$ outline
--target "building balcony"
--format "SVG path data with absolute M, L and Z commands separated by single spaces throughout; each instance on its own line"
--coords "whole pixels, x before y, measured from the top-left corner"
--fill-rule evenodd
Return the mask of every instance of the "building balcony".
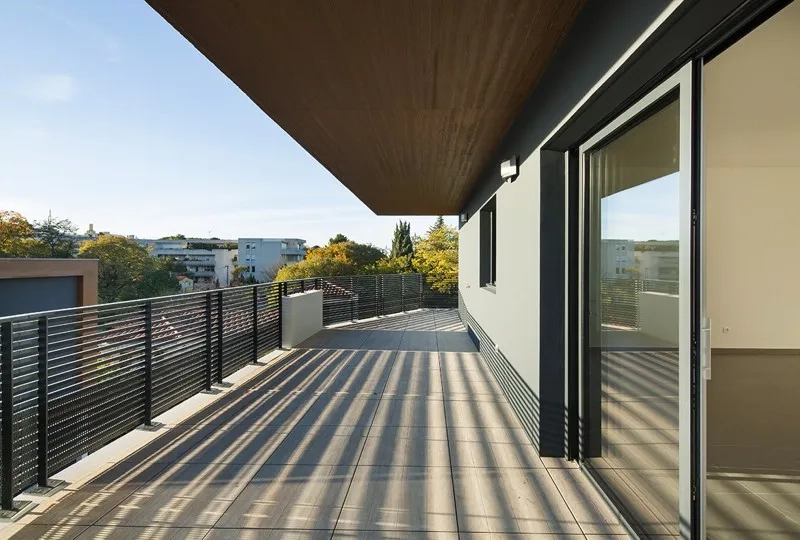
M 212 278 L 216 276 L 215 271 L 211 270 L 206 270 L 194 271 L 190 269 L 187 269 L 188 273 L 190 273 L 193 277 L 198 278 Z
M 455 284 L 436 292 L 422 275 L 316 278 L 2 319 L 3 367 L 13 363 L 13 372 L 3 371 L 3 400 L 11 387 L 17 394 L 13 407 L 2 407 L 2 422 L 14 421 L 14 430 L 4 430 L 2 470 L 4 505 L 19 507 L 27 499 L 37 505 L 0 533 L 22 538 L 146 537 L 251 538 L 293 536 L 307 538 L 457 538 L 464 533 L 614 533 L 622 530 L 576 469 L 561 459 L 539 458 L 488 365 L 460 320 Z M 290 350 L 279 349 L 288 319 L 280 304 L 309 294 L 320 290 L 326 327 Z M 28 487 L 57 481 L 67 482 L 65 488 L 47 497 L 32 494 Z M 27 347 L 31 340 L 45 347 Z

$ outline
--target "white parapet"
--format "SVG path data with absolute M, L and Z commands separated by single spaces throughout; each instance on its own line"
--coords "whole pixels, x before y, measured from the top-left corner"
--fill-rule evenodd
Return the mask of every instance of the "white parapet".
M 641 333 L 678 346 L 679 295 L 651 292 L 639 292 L 639 313 Z
M 323 291 L 315 290 L 282 297 L 282 347 L 287 348 L 293 348 L 323 329 Z

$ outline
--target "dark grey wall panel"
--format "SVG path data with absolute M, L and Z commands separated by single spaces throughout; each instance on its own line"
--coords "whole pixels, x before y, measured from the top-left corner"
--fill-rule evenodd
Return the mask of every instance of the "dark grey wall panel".
M 564 376 L 565 344 L 564 322 L 565 317 L 565 156 L 562 152 L 541 150 L 540 202 L 540 251 L 541 255 L 540 266 L 540 361 L 540 454 L 548 456 L 564 456 L 564 442 L 566 409 Z
M 495 344 L 473 317 L 469 314 L 459 294 L 459 314 L 463 323 L 467 326 L 470 336 L 501 387 L 508 401 L 521 423 L 530 441 L 542 456 L 547 456 L 540 444 L 540 403 L 537 395 L 502 354 L 495 350 Z
M 68 277 L 35 278 L 13 279 L 0 279 L 0 316 L 4 316 L 35 312 L 77 307 L 79 295 L 79 278 L 74 276 Z

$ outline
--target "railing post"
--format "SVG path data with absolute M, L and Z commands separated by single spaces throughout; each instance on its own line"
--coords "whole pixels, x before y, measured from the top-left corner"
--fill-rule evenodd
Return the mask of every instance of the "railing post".
M 284 287 L 285 283 L 278 283 L 278 340 L 278 347 L 281 348 L 283 347 L 282 338 L 282 302 Z
M 38 319 L 38 346 L 37 350 L 38 362 L 38 422 L 37 430 L 38 434 L 37 455 L 37 482 L 39 486 L 44 487 L 48 486 L 48 454 L 49 450 L 48 429 L 48 325 L 48 319 L 45 314 Z
M 315 290 L 320 290 L 321 288 L 321 279 L 319 278 L 315 278 Z
M 405 312 L 405 301 L 404 294 L 405 296 L 404 278 L 404 274 L 400 274 L 401 288 L 401 312 Z
M 2 436 L 2 448 L 0 452 L 2 461 L 2 469 L 0 473 L 0 507 L 4 510 L 13 510 L 14 479 L 13 458 L 13 336 L 12 322 L 5 322 L 0 329 L 0 401 L 2 405 L 1 425 L 0 432 Z
M 152 403 L 153 399 L 152 390 L 152 303 L 149 301 L 145 303 L 145 338 L 144 361 L 145 389 L 144 399 L 145 399 L 144 407 L 145 425 L 152 426 Z
M 207 391 L 210 391 L 212 386 L 212 301 L 211 294 L 210 292 L 205 295 L 205 346 L 206 350 L 205 369 L 205 386 Z
M 219 290 L 217 293 L 217 382 L 223 382 L 223 325 L 223 291 Z
M 305 280 L 303 279 L 300 280 L 301 292 L 305 292 Z
M 253 289 L 252 306 L 253 310 L 252 317 L 253 332 L 252 339 L 253 350 L 252 353 L 252 362 L 257 364 L 258 358 L 258 286 L 254 286 Z
M 350 277 L 350 290 L 351 294 L 350 309 L 350 320 L 353 321 L 355 320 L 355 305 L 354 282 L 354 278 Z
M 383 276 L 376 276 L 376 316 L 380 316 L 383 315 L 382 300 L 382 292 L 381 294 Z

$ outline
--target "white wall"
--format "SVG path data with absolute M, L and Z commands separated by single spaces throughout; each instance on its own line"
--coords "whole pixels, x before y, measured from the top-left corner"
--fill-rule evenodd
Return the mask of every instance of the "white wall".
M 706 170 L 707 274 L 709 316 L 712 320 L 712 348 L 800 349 L 800 166 L 800 2 L 796 2 L 709 63 L 704 74 Z
M 321 331 L 323 326 L 323 291 L 316 290 L 282 297 L 282 347 L 287 348 L 293 348 L 315 334 Z
M 540 190 L 539 179 L 540 169 L 539 152 L 537 151 L 520 164 L 520 173 L 514 182 L 503 184 L 496 194 L 497 212 L 497 270 L 496 289 L 494 293 L 479 286 L 480 270 L 480 214 L 476 212 L 460 230 L 459 253 L 459 289 L 469 312 L 498 346 L 501 352 L 534 390 L 538 393 L 539 373 L 539 288 Z
M 679 325 L 675 324 L 679 317 L 679 303 L 680 297 L 676 295 L 653 292 L 639 292 L 640 328 L 641 333 L 676 346 L 677 348 L 679 341 Z
M 237 250 L 219 249 L 213 249 L 215 270 L 216 275 L 221 287 L 226 287 L 230 284 L 226 281 L 232 278 L 232 273 L 234 268 L 233 257 L 237 255 Z

